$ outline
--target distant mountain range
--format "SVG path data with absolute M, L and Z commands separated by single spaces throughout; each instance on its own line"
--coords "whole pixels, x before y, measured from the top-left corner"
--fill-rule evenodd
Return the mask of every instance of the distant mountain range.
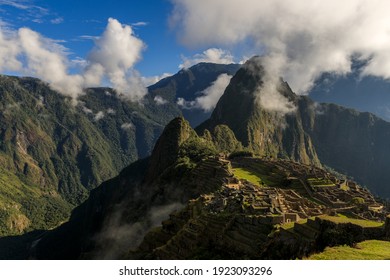
M 371 76 L 361 76 L 362 63 L 358 63 L 354 62 L 352 66 L 352 72 L 343 76 L 327 73 L 323 74 L 316 82 L 314 87 L 309 93 L 310 98 L 318 102 L 334 103 L 346 107 L 355 109 L 362 112 L 370 112 L 387 121 L 390 121 L 390 81 Z
M 87 94 L 81 98 L 79 103 L 75 106 L 58 93 L 50 89 L 48 85 L 36 79 L 0 76 L 0 150 L 1 168 L 0 204 L 2 205 L 0 219 L 0 231 L 2 235 L 20 233 L 27 229 L 38 229 L 51 227 L 67 219 L 71 209 L 86 199 L 89 191 L 104 181 L 114 176 L 124 167 L 135 160 L 149 155 L 156 140 L 167 122 L 176 115 L 180 115 L 180 111 L 172 109 L 167 113 L 152 101 L 147 104 L 142 105 L 125 102 L 115 96 L 115 92 L 107 88 L 89 89 Z
M 183 69 L 174 75 L 166 78 L 149 87 L 149 94 L 154 98 L 158 96 L 162 97 L 166 100 L 176 105 L 178 100 L 182 99 L 188 102 L 193 102 L 198 97 L 203 95 L 203 91 L 209 87 L 214 82 L 215 82 L 220 75 L 225 74 L 233 76 L 242 65 L 236 64 L 229 64 L 229 65 L 209 63 L 200 63 L 187 69 Z M 195 127 L 210 117 L 212 111 L 206 111 L 196 107 L 190 108 L 180 107 L 183 115 L 190 123 L 192 127 Z
M 254 155 L 271 161 L 275 159 L 294 160 L 298 165 L 332 169 L 353 178 L 359 183 L 365 185 L 375 194 L 389 198 L 390 192 L 387 183 L 390 179 L 390 146 L 390 124 L 370 113 L 363 113 L 332 104 L 317 104 L 308 97 L 295 95 L 287 83 L 280 79 L 277 89 L 282 99 L 290 106 L 286 112 L 274 111 L 264 107 L 258 99 L 268 93 L 263 89 L 265 72 L 259 58 L 255 56 L 241 67 L 234 65 L 199 64 L 161 81 L 149 88 L 150 93 L 141 104 L 129 102 L 118 97 L 114 90 L 106 88 L 88 89 L 76 106 L 64 97 L 50 89 L 48 85 L 36 79 L 1 76 L 0 81 L 0 136 L 0 180 L 0 224 L 3 235 L 13 235 L 36 229 L 49 229 L 67 220 L 70 210 L 76 206 L 68 222 L 48 232 L 36 231 L 15 239 L 0 239 L 0 244 L 11 244 L 5 252 L 7 257 L 12 256 L 13 247 L 27 246 L 28 250 L 23 250 L 18 257 L 49 258 L 116 258 L 127 253 L 137 258 L 137 248 L 131 245 L 140 244 L 143 237 L 175 210 L 182 209 L 188 202 L 210 192 L 217 192 L 231 174 L 222 161 L 212 161 L 220 154 Z M 192 102 L 222 74 L 234 75 L 211 115 L 200 111 L 180 108 L 177 103 L 178 97 Z M 183 114 L 190 119 L 191 123 L 178 116 Z M 288 187 L 289 181 L 279 181 Z M 191 126 L 200 123 L 194 130 Z

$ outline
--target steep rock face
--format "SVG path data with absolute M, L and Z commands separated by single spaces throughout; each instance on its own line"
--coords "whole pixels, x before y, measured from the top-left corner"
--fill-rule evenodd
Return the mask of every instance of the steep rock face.
M 226 125 L 218 125 L 214 127 L 214 128 L 211 140 L 214 144 L 216 148 L 218 151 L 227 153 L 242 150 L 242 144 L 236 139 L 235 135 L 231 129 Z M 207 130 L 206 133 L 207 135 Z
M 280 157 L 290 158 L 305 163 L 313 163 L 319 165 L 319 161 L 312 145 L 311 140 L 303 129 L 301 117 L 298 111 L 294 111 L 288 114 L 283 114 L 265 109 L 259 104 L 258 100 L 265 93 L 262 88 L 264 75 L 264 70 L 261 65 L 260 58 L 256 57 L 248 61 L 236 74 L 232 79 L 224 94 L 219 101 L 210 119 L 199 126 L 196 131 L 200 132 L 206 129 L 212 131 L 218 124 L 225 124 L 232 130 L 239 141 L 246 147 L 263 156 Z M 281 80 L 278 89 L 279 93 L 288 100 L 288 102 L 296 106 L 299 98 L 293 93 L 287 83 Z
M 331 167 L 342 173 L 349 175 L 362 184 L 366 185 L 374 193 L 386 197 L 390 197 L 390 189 L 388 185 L 390 178 L 390 148 L 388 144 L 390 140 L 390 123 L 387 122 L 369 113 L 360 113 L 354 110 L 345 108 L 332 104 L 314 104 L 309 98 L 302 98 L 300 108 L 305 130 L 310 136 L 322 163 Z
M 150 163 L 150 166 L 148 170 L 146 180 L 151 181 L 157 177 L 166 169 L 175 162 L 178 156 L 179 151 L 180 147 L 185 141 L 191 137 L 196 137 L 196 133 L 190 126 L 188 122 L 182 118 L 174 118 L 165 128 L 161 136 L 158 140 L 153 151 Z

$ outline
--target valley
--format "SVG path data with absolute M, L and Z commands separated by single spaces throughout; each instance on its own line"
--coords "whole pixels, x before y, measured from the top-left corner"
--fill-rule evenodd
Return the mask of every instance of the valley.
M 307 97 L 296 95 L 285 81 L 280 78 L 278 90 L 294 109 L 287 113 L 271 111 L 260 105 L 257 96 L 262 94 L 264 71 L 260 57 L 253 57 L 237 70 L 209 118 L 194 129 L 186 119 L 177 116 L 186 111 L 175 103 L 182 96 L 190 100 L 205 85 L 202 77 L 210 70 L 216 78 L 224 68 L 214 64 L 202 64 L 164 79 L 152 87 L 143 105 L 122 100 L 113 90 L 106 88 L 90 89 L 75 107 L 37 80 L 4 77 L 3 98 L 14 98 L 13 86 L 17 87 L 20 98 L 33 98 L 20 119 L 11 111 L 3 111 L 3 136 L 1 144 L 3 149 L 2 194 L 4 215 L 0 216 L 4 235 L 0 240 L 3 258 L 64 259 L 246 259 L 281 259 L 308 258 L 330 246 L 351 245 L 367 240 L 388 240 L 389 212 L 387 179 L 389 175 L 386 168 L 390 152 L 385 138 L 390 136 L 390 124 L 372 115 L 329 104 L 316 104 Z M 189 77 L 196 77 L 186 96 L 181 89 Z M 163 98 L 167 103 L 157 105 L 156 96 Z M 227 73 L 232 73 L 236 66 L 231 65 L 226 68 Z M 41 120 L 42 114 L 49 115 Z

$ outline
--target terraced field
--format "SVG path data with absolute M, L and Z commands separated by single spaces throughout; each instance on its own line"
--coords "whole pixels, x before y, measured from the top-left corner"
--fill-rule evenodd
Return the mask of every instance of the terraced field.
M 362 227 L 369 228 L 375 227 L 379 227 L 383 226 L 383 223 L 369 220 L 357 219 L 351 218 L 344 216 L 332 216 L 324 215 L 319 217 L 322 219 L 332 221 L 332 222 L 340 224 L 341 223 L 349 223 L 357 225 Z
M 234 168 L 233 170 L 234 176 L 240 179 L 246 180 L 256 185 L 258 185 L 260 186 L 262 182 L 261 178 L 256 174 L 252 172 L 247 169 L 241 168 Z
M 271 166 L 265 162 L 255 158 L 248 158 L 244 159 L 240 159 L 239 161 L 232 161 L 232 165 L 234 174 L 237 178 L 241 179 L 245 179 L 249 181 L 258 185 L 262 184 L 266 185 L 270 187 L 281 187 L 285 183 L 286 175 L 285 173 L 274 166 Z

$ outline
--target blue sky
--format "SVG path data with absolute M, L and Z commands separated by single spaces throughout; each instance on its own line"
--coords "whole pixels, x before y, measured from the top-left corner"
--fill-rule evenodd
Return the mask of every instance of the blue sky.
M 263 55 L 262 63 L 267 73 L 266 77 L 271 89 L 279 77 L 283 77 L 297 94 L 307 94 L 321 74 L 325 72 L 337 75 L 345 75 L 351 72 L 352 58 L 367 62 L 361 70 L 361 76 L 374 76 L 390 80 L 390 19 L 388 15 L 390 1 L 370 0 L 341 1 L 337 0 L 293 0 L 287 5 L 285 0 L 127 0 L 69 0 L 59 1 L 37 0 L 0 0 L 0 73 L 17 73 L 34 76 L 47 81 L 55 88 L 73 97 L 84 87 L 97 86 L 107 82 L 120 91 L 134 91 L 129 96 L 139 98 L 145 94 L 145 90 L 140 88 L 142 83 L 153 81 L 152 76 L 160 76 L 164 73 L 176 73 L 179 65 L 188 67 L 195 63 L 203 61 L 222 63 L 240 62 L 254 54 Z
M 100 36 L 106 27 L 108 18 L 114 18 L 123 24 L 131 25 L 136 36 L 140 38 L 146 45 L 146 49 L 142 52 L 142 58 L 134 67 L 144 76 L 160 75 L 165 72 L 174 73 L 178 71 L 178 66 L 181 62 L 181 55 L 189 56 L 198 50 L 194 49 L 190 50 L 177 43 L 175 32 L 169 28 L 168 19 L 172 9 L 172 4 L 165 0 L 152 0 L 148 1 L 136 0 L 127 1 L 123 0 L 84 0 L 48 1 L 44 0 L 18 1 L 0 1 L 1 20 L 14 29 L 26 27 L 38 32 L 44 36 L 58 41 L 68 49 L 70 59 L 86 57 L 93 45 L 93 41 L 87 37 Z

